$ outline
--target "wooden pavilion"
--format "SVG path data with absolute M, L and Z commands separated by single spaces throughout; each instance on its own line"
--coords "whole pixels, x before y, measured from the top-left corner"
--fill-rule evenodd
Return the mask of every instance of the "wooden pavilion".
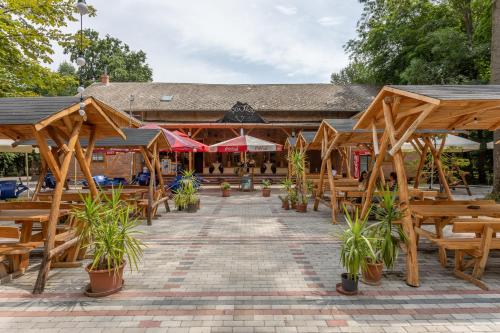
M 419 286 L 419 274 L 417 258 L 417 242 L 411 216 L 411 207 L 403 156 L 401 146 L 417 134 L 417 129 L 456 130 L 497 130 L 500 126 L 500 86 L 488 85 L 461 86 L 387 86 L 382 89 L 368 108 L 361 116 L 354 130 L 370 130 L 373 134 L 373 146 L 379 148 L 374 150 L 377 157 L 369 180 L 366 199 L 362 209 L 365 214 L 369 206 L 377 178 L 381 175 L 379 171 L 381 164 L 387 153 L 392 157 L 398 183 L 400 204 L 403 211 L 407 212 L 402 222 L 403 226 L 408 238 L 407 247 L 407 284 L 414 286 Z M 427 147 L 421 149 L 429 149 L 438 162 L 437 150 L 430 140 L 423 138 Z M 376 133 L 383 129 L 383 134 L 380 142 Z
M 372 132 L 367 130 L 359 129 L 355 131 L 354 127 L 357 121 L 353 119 L 328 119 L 323 121 L 317 133 L 312 142 L 312 145 L 321 147 L 321 156 L 322 160 L 319 178 L 319 183 L 315 198 L 314 209 L 317 210 L 324 193 L 325 172 L 327 174 L 330 193 L 330 201 L 329 205 L 332 210 L 332 222 L 336 224 L 336 212 L 337 202 L 334 177 L 332 173 L 333 166 L 332 157 L 333 150 L 337 150 L 340 157 L 340 161 L 337 172 L 342 176 L 344 169 L 348 179 L 353 178 L 351 177 L 350 154 L 350 148 L 355 147 L 362 147 L 371 151 Z
M 137 122 L 137 120 L 131 119 L 125 113 L 115 110 L 90 96 L 80 101 L 79 97 L 34 97 L 32 98 L 0 98 L 0 137 L 20 140 L 35 139 L 39 148 L 41 156 L 57 181 L 47 223 L 44 245 L 44 255 L 37 280 L 34 289 L 35 294 L 43 292 L 50 268 L 52 259 L 62 252 L 77 244 L 77 237 L 55 247 L 56 226 L 58 222 L 62 194 L 71 158 L 75 156 L 89 183 L 91 195 L 97 195 L 97 188 L 93 182 L 89 166 L 93 147 L 97 139 L 112 136 L 126 137 L 120 128 Z M 86 137 L 88 141 L 88 147 L 85 151 L 79 142 L 82 137 Z M 53 140 L 57 147 L 51 148 L 48 143 L 49 139 Z M 30 209 L 28 204 L 25 209 Z
M 96 140 L 94 144 L 90 149 L 97 151 L 104 150 L 110 152 L 116 151 L 119 152 L 135 152 L 141 154 L 145 164 L 151 175 L 151 179 L 155 179 L 157 175 L 161 175 L 161 168 L 159 160 L 159 154 L 160 150 L 169 150 L 170 146 L 166 138 L 162 129 L 124 128 L 122 130 L 126 136 L 125 140 L 121 137 L 109 137 Z M 159 205 L 164 202 L 168 212 L 167 194 L 165 188 L 164 180 L 162 176 L 158 177 L 160 187 L 155 190 L 155 182 L 150 181 L 147 205 L 147 216 L 148 225 L 152 225 L 152 220 Z M 46 168 L 42 168 L 35 190 L 33 198 L 37 198 L 40 191 L 47 171 Z M 26 145 L 38 146 L 37 142 L 33 140 L 21 141 L 15 143 Z M 83 148 L 89 149 L 89 142 L 86 138 L 82 138 L 80 143 Z M 55 148 L 58 145 L 52 140 L 48 140 L 48 145 Z M 91 167 L 92 161 L 89 162 Z

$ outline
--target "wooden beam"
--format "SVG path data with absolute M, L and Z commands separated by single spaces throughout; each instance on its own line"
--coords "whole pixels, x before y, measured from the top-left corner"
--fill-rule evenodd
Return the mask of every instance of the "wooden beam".
M 398 142 L 394 144 L 391 143 L 391 149 L 389 152 L 390 155 L 394 156 L 397 151 L 400 150 L 401 146 L 410 138 L 418 127 L 426 118 L 431 112 L 437 108 L 437 105 L 430 105 L 423 111 L 422 111 L 415 121 L 408 127 L 403 135 L 399 138 Z
M 428 146 L 432 155 L 433 155 L 434 163 L 438 172 L 441 184 L 443 187 L 448 198 L 448 199 L 452 199 L 452 195 L 443 168 L 438 150 L 436 149 L 434 145 L 428 137 L 424 137 L 424 141 Z
M 55 244 L 56 227 L 58 222 L 62 192 L 64 188 L 64 181 L 61 180 L 56 183 L 56 186 L 52 200 L 51 208 L 47 225 L 47 234 L 44 249 L 44 256 L 40 268 L 33 292 L 37 294 L 43 292 L 47 280 L 51 262 L 50 254 Z M 75 145 L 78 141 L 82 121 L 78 121 L 73 128 L 72 132 L 67 145 L 70 151 L 65 153 L 60 172 L 61 179 L 65 179 L 69 168 Z M 34 131 L 39 135 L 38 131 Z
M 426 144 L 424 144 L 420 154 L 420 158 L 419 165 L 418 165 L 415 177 L 414 188 L 418 188 L 421 175 L 421 172 L 423 168 L 424 167 L 428 149 L 428 145 Z
M 92 161 L 92 157 L 95 145 L 96 139 L 96 132 L 95 127 L 92 127 L 90 131 L 89 139 L 87 147 L 85 151 L 85 160 L 88 165 L 90 165 Z
M 58 164 L 51 152 L 48 146 L 46 139 L 42 133 L 33 128 L 33 133 L 37 143 L 41 155 L 47 164 L 52 173 L 56 179 L 57 182 L 62 182 L 63 180 L 61 176 L 61 172 L 58 166 Z
M 330 195 L 332 214 L 332 223 L 335 224 L 337 223 L 336 216 L 336 208 L 337 200 L 336 195 L 335 184 L 332 172 L 332 166 L 331 159 L 329 156 L 327 159 L 327 170 L 330 189 L 331 195 Z
M 372 135 L 373 145 L 374 149 L 373 149 L 375 156 L 379 154 L 379 148 L 378 135 L 376 126 L 374 122 L 373 121 L 371 125 L 372 129 Z

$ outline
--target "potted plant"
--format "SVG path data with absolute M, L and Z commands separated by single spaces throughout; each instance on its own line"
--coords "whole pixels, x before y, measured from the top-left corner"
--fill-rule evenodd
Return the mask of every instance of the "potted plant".
M 228 197 L 230 196 L 230 192 L 231 186 L 228 182 L 222 182 L 220 186 L 222 191 L 222 197 Z
M 292 190 L 293 185 L 293 181 L 291 179 L 287 178 L 281 183 L 282 187 L 282 191 L 284 194 L 284 196 L 279 196 L 282 202 L 282 208 L 286 210 L 290 210 L 290 194 Z
M 290 205 L 291 209 L 296 209 L 298 200 L 298 196 L 297 192 L 295 188 L 292 188 L 289 195 Z
M 271 181 L 266 179 L 262 181 L 262 196 L 265 197 L 270 197 L 271 193 Z
M 369 213 L 364 218 L 360 218 L 357 209 L 354 217 L 351 217 L 345 205 L 344 210 L 348 226 L 343 232 L 340 238 L 342 242 L 340 252 L 340 258 L 342 266 L 348 271 L 341 274 L 342 283 L 340 291 L 346 293 L 357 293 L 358 287 L 359 274 L 360 270 L 366 270 L 366 266 L 368 258 L 374 258 L 375 254 L 372 247 L 373 241 L 368 235 L 366 223 Z
M 91 250 L 92 261 L 86 268 L 90 279 L 90 283 L 85 292 L 90 296 L 105 296 L 119 291 L 123 283 L 123 271 L 127 261 L 131 270 L 138 269 L 138 263 L 142 256 L 144 245 L 136 236 L 141 233 L 135 228 L 141 223 L 134 216 L 134 208 L 120 198 L 121 189 L 113 189 L 109 197 L 102 193 L 93 199 L 89 196 L 83 199 L 84 205 L 73 210 L 72 215 L 79 221 L 78 236 L 83 246 Z
M 187 198 L 185 194 L 183 193 L 182 188 L 179 188 L 174 194 L 173 198 L 175 206 L 176 206 L 179 211 L 180 211 L 184 210 L 187 206 Z
M 198 193 L 197 192 L 193 184 L 189 182 L 186 182 L 182 187 L 182 191 L 185 197 L 186 205 L 186 211 L 190 213 L 193 213 L 197 211 L 199 204 L 199 199 L 196 193 Z
M 375 235 L 378 239 L 377 249 L 380 254 L 378 255 L 383 262 L 386 268 L 393 269 L 401 246 L 406 243 L 407 237 L 401 225 L 393 223 L 400 220 L 404 217 L 404 213 L 400 208 L 397 202 L 397 188 L 393 191 L 390 190 L 388 185 L 385 188 L 379 189 L 379 201 L 375 208 L 375 217 L 377 222 L 372 225 L 375 231 Z
M 305 182 L 305 186 L 303 186 L 301 192 L 298 193 L 298 198 L 299 200 L 296 209 L 297 212 L 303 212 L 303 213 L 307 212 L 307 207 L 310 196 L 311 197 L 313 189 L 314 186 L 312 181 L 309 180 Z

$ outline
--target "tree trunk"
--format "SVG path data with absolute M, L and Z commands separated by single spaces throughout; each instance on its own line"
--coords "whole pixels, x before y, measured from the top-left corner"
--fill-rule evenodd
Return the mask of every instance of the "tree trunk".
M 500 0 L 494 0 L 492 3 L 492 34 L 491 57 L 491 84 L 500 84 Z M 498 193 L 500 193 L 500 145 L 495 144 L 493 157 L 494 163 L 494 186 L 493 190 Z M 500 139 L 500 130 L 496 130 L 494 134 L 494 143 Z

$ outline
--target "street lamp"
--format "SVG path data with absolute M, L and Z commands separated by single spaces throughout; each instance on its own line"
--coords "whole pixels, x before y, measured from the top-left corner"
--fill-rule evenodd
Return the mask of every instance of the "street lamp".
M 80 14 L 80 54 L 76 60 L 77 66 L 80 68 L 86 65 L 86 61 L 83 55 L 83 16 L 89 13 L 89 9 L 87 5 L 85 0 L 78 0 L 75 6 Z M 80 95 L 80 113 L 84 118 L 85 112 L 85 105 L 83 102 L 83 93 L 85 90 L 83 83 L 82 74 L 80 70 L 79 86 L 77 91 Z

